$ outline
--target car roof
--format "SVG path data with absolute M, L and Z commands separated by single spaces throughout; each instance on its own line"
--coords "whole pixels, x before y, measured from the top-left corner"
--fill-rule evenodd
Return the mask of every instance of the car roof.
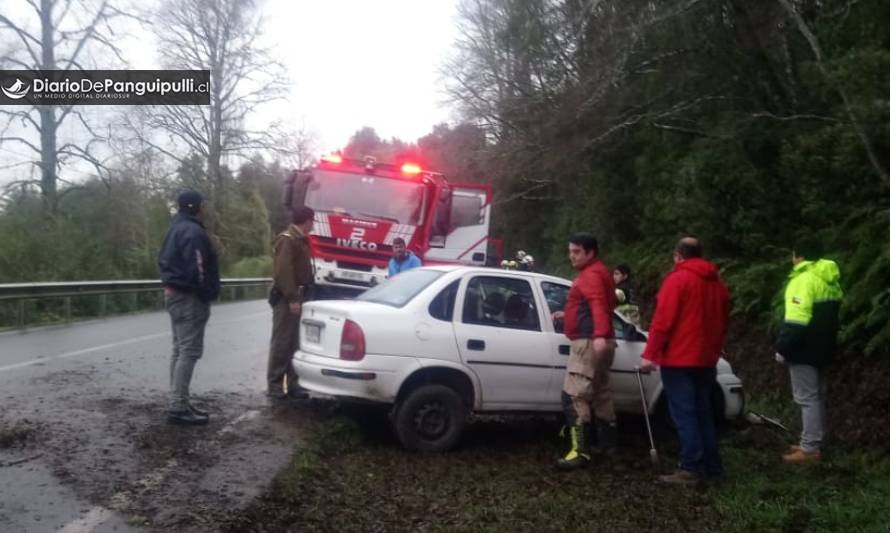
M 517 270 L 508 270 L 492 267 L 488 267 L 465 265 L 431 265 L 420 267 L 427 270 L 432 270 L 450 273 L 456 273 L 462 276 L 466 274 L 495 275 L 505 275 L 530 278 L 539 280 L 565 284 L 570 284 L 571 281 L 560 277 L 536 272 L 532 272 Z

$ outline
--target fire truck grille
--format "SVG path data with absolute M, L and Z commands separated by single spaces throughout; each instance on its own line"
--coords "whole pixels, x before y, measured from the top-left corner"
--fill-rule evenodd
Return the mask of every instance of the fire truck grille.
M 326 238 L 316 238 L 316 248 L 318 252 L 329 254 L 334 256 L 347 257 L 359 259 L 369 260 L 381 266 L 386 265 L 391 257 L 391 252 L 389 246 L 384 250 L 378 249 L 377 251 L 359 250 L 337 246 L 333 244 L 334 239 Z
M 366 272 L 371 272 L 373 267 L 370 265 L 358 263 L 342 261 L 336 261 L 337 267 L 339 268 L 359 271 Z

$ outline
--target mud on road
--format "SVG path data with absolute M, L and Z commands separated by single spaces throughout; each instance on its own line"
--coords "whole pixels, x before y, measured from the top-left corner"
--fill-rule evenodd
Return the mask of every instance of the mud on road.
M 287 463 L 301 437 L 309 407 L 295 409 L 291 404 L 271 405 L 263 395 L 247 393 L 207 393 L 194 401 L 210 411 L 211 423 L 204 427 L 181 427 L 165 424 L 166 394 L 140 394 L 130 390 L 92 391 L 93 374 L 89 368 L 80 371 L 49 374 L 34 383 L 34 391 L 49 392 L 28 397 L 7 396 L 0 420 L 0 433 L 10 437 L 0 451 L 0 531 L 51 531 L 68 526 L 68 531 L 120 531 L 138 527 L 143 530 L 210 531 L 262 494 L 278 470 Z M 67 391 L 54 396 L 50 391 Z
M 616 460 L 595 464 L 585 470 L 569 473 L 557 471 L 554 464 L 560 444 L 558 424 L 552 419 L 490 418 L 472 423 L 457 450 L 442 454 L 408 453 L 394 440 L 382 413 L 362 411 L 331 419 L 311 421 L 315 428 L 288 468 L 279 475 L 270 491 L 221 529 L 226 532 L 441 531 L 717 531 L 721 529 L 710 488 L 687 490 L 656 486 L 641 418 L 623 420 L 626 429 L 621 436 L 622 451 Z M 676 452 L 670 444 L 666 458 Z
M 393 438 L 384 414 L 378 410 L 346 409 L 331 415 L 331 404 L 319 401 L 300 404 L 271 405 L 260 393 L 208 392 L 195 399 L 212 414 L 210 426 L 190 428 L 166 425 L 164 418 L 166 394 L 128 389 L 109 390 L 96 382 L 96 370 L 88 365 L 77 370 L 46 374 L 31 384 L 36 394 L 8 396 L 0 425 L 29 428 L 10 448 L 0 449 L 1 468 L 0 519 L 4 531 L 109 531 L 260 532 L 283 531 L 565 531 L 586 530 L 716 529 L 719 520 L 706 491 L 673 491 L 665 495 L 655 487 L 644 434 L 634 430 L 621 434 L 625 449 L 617 461 L 571 474 L 557 472 L 552 465 L 559 447 L 558 426 L 552 419 L 488 419 L 471 424 L 458 450 L 444 454 L 407 453 Z M 38 496 L 54 484 L 61 486 L 49 500 Z M 630 419 L 627 423 L 642 431 L 642 421 Z M 72 508 L 80 522 L 70 520 Z

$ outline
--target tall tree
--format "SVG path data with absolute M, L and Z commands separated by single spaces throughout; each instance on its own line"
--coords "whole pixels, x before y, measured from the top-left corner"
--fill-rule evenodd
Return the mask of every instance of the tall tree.
M 122 63 L 126 63 L 114 40 L 115 24 L 119 19 L 132 16 L 121 11 L 112 0 L 28 0 L 28 16 L 13 19 L 9 12 L 0 13 L 0 34 L 5 34 L 15 40 L 16 46 L 0 58 L 0 68 L 14 67 L 29 70 L 55 70 L 72 71 L 83 70 L 90 51 L 102 50 L 109 53 Z M 46 205 L 52 212 L 56 211 L 60 164 L 69 158 L 87 162 L 101 172 L 105 167 L 93 148 L 106 140 L 75 106 L 40 105 L 22 110 L 0 109 L 0 116 L 6 116 L 5 126 L 0 132 L 0 144 L 6 142 L 19 144 L 34 153 L 40 176 L 38 183 Z M 76 119 L 86 135 L 86 140 L 67 142 L 59 146 L 58 133 L 62 124 L 72 118 Z M 39 143 L 35 143 L 29 136 L 34 131 L 39 137 Z M 21 131 L 9 133 L 13 126 Z
M 252 132 L 245 124 L 247 117 L 261 105 L 284 96 L 286 83 L 281 64 L 258 42 L 261 32 L 261 18 L 254 0 L 166 0 L 161 3 L 154 20 L 154 27 L 159 43 L 162 62 L 165 68 L 210 70 L 210 106 L 166 106 L 145 111 L 150 115 L 148 121 L 153 127 L 166 134 L 170 143 L 150 141 L 157 149 L 180 161 L 193 152 L 206 160 L 207 175 L 214 189 L 222 186 L 224 180 L 223 161 L 227 157 L 261 149 L 277 150 L 279 140 L 266 129 Z M 186 150 L 177 150 L 172 146 L 184 146 Z
M 453 127 L 443 124 L 436 125 L 431 133 L 417 140 L 422 165 L 436 171 L 442 172 L 452 180 L 460 181 L 483 182 L 487 177 L 484 168 L 488 145 L 484 131 L 476 125 L 463 123 Z
M 483 128 L 490 143 L 484 147 L 486 172 L 496 184 L 495 217 L 510 245 L 528 249 L 542 241 L 561 242 L 567 233 L 581 228 L 594 231 L 617 259 L 635 258 L 641 265 L 661 265 L 663 258 L 652 253 L 683 232 L 695 232 L 708 243 L 711 255 L 723 259 L 734 279 L 739 309 L 768 311 L 783 271 L 775 263 L 800 233 L 815 233 L 840 250 L 849 248 L 848 235 L 877 235 L 887 231 L 886 187 L 890 148 L 890 112 L 884 96 L 890 86 L 890 35 L 884 29 L 890 21 L 890 4 L 880 0 L 596 0 L 463 0 L 460 5 L 460 30 L 455 58 L 445 66 L 446 88 L 469 122 Z M 888 271 L 890 249 L 883 242 L 859 242 L 848 256 L 851 288 L 848 307 L 869 318 L 850 321 L 851 331 L 881 331 L 865 346 L 866 352 L 890 337 L 883 300 L 888 292 L 874 280 Z M 549 255 L 557 259 L 564 251 L 553 246 Z

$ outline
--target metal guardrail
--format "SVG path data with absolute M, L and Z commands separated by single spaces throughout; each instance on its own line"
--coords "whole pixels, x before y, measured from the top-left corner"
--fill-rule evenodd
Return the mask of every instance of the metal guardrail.
M 99 296 L 99 317 L 106 316 L 108 295 L 134 294 L 134 307 L 138 308 L 138 297 L 140 293 L 157 292 L 158 302 L 162 302 L 163 288 L 159 280 L 112 280 L 105 281 L 59 282 L 25 283 L 0 284 L 0 304 L 7 302 L 18 302 L 17 324 L 20 329 L 27 328 L 26 302 L 35 300 L 58 299 L 63 300 L 65 322 L 71 322 L 72 298 L 86 296 Z M 267 290 L 272 282 L 272 278 L 226 278 L 221 280 L 220 301 L 228 294 L 230 300 L 238 299 L 239 291 L 243 296 L 248 289 L 262 287 Z

